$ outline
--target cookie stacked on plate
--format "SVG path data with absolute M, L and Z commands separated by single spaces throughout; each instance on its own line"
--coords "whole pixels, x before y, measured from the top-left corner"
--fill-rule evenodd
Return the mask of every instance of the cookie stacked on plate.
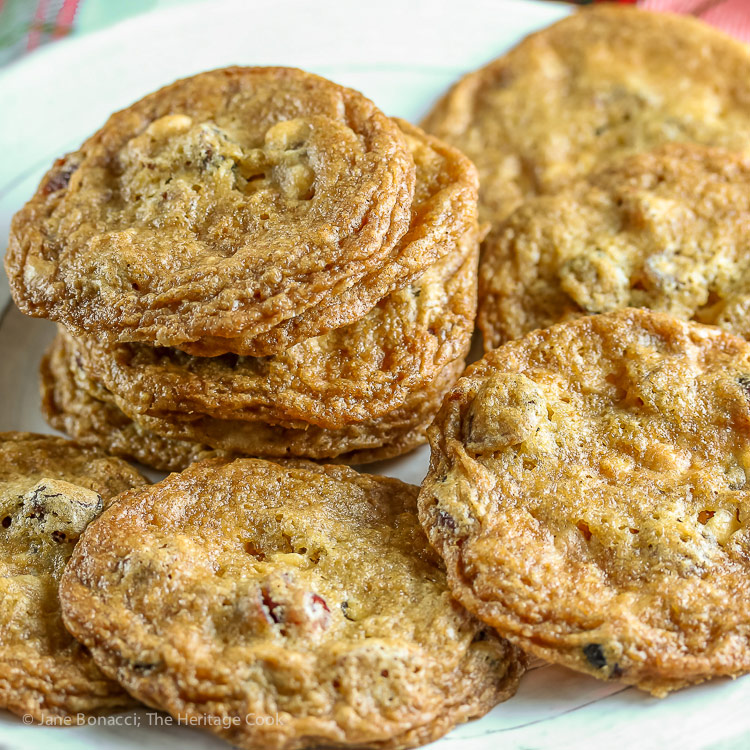
M 6 264 L 15 301 L 24 313 L 58 321 L 62 328 L 43 366 L 45 411 L 50 422 L 79 438 L 161 468 L 178 469 L 206 447 L 269 457 L 298 456 L 362 462 L 402 453 L 420 442 L 444 394 L 461 372 L 473 325 L 478 237 L 476 214 L 477 178 L 472 164 L 457 151 L 404 122 L 388 118 L 362 95 L 300 70 L 282 68 L 230 68 L 179 81 L 116 114 L 77 151 L 58 161 L 27 205 L 14 218 Z

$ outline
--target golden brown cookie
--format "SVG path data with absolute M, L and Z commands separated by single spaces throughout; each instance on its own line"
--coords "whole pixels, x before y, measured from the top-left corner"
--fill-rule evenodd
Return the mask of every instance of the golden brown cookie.
M 108 346 L 92 336 L 78 339 L 63 331 L 72 354 L 90 377 L 115 395 L 119 407 L 136 421 L 146 416 L 173 421 L 194 421 L 199 415 L 216 419 L 266 423 L 299 429 L 315 426 L 333 431 L 377 419 L 401 407 L 415 392 L 427 390 L 447 365 L 463 358 L 469 348 L 476 309 L 477 243 L 476 221 L 473 216 L 451 251 L 409 286 L 393 292 L 359 321 L 297 344 L 285 352 L 267 358 L 241 357 L 229 354 L 214 358 L 195 357 L 175 349 L 157 348 L 142 343 Z
M 448 364 L 432 383 L 421 390 L 413 392 L 402 405 L 382 417 L 333 430 L 311 426 L 304 428 L 287 428 L 255 421 L 223 420 L 200 416 L 171 420 L 146 416 L 128 417 L 118 406 L 114 396 L 87 376 L 67 347 L 68 339 L 58 335 L 41 365 L 42 412 L 51 426 L 66 432 L 81 443 L 98 446 L 118 455 L 131 458 L 160 470 L 181 470 L 213 449 L 234 454 L 277 458 L 302 457 L 331 460 L 342 463 L 361 464 L 399 456 L 426 442 L 426 431 L 438 410 L 444 395 L 460 376 L 464 363 L 462 358 Z
M 533 35 L 499 59 L 463 78 L 445 95 L 425 121 L 424 128 L 464 151 L 480 171 L 480 219 L 497 224 L 527 197 L 555 192 L 572 180 L 621 157 L 672 141 L 693 142 L 747 151 L 750 140 L 750 51 L 746 46 L 693 18 L 606 4 L 581 11 Z
M 60 614 L 58 584 L 65 565 L 82 531 L 115 494 L 146 484 L 146 480 L 123 461 L 57 437 L 16 432 L 0 433 L 0 706 L 22 716 L 29 716 L 38 722 L 78 724 L 88 715 L 115 710 L 133 702 L 120 686 L 106 678 L 95 665 L 88 651 L 65 630 Z
M 347 468 L 296 463 L 283 465 L 253 459 L 213 459 L 199 463 L 147 490 L 130 492 L 87 530 L 60 584 L 66 625 L 90 648 L 99 666 L 146 703 L 177 715 L 203 718 L 203 726 L 241 748 L 306 748 L 322 746 L 404 748 L 435 740 L 458 723 L 481 715 L 514 692 L 523 667 L 520 653 L 493 633 L 451 599 L 440 563 L 421 531 L 416 514 L 416 488 L 393 479 L 364 475 Z M 220 719 L 225 726 L 208 726 Z
M 183 441 L 162 437 L 146 429 L 125 415 L 111 400 L 111 396 L 90 381 L 88 392 L 78 385 L 62 339 L 56 339 L 42 360 L 40 370 L 41 410 L 48 424 L 53 428 L 67 434 L 80 444 L 99 448 L 112 455 L 134 460 L 160 471 L 180 471 L 196 461 L 214 454 L 211 448 L 194 441 Z
M 414 393 L 399 407 L 377 419 L 351 424 L 335 430 L 310 426 L 303 428 L 290 428 L 259 422 L 224 420 L 198 416 L 192 420 L 171 420 L 145 416 L 137 419 L 146 430 L 180 441 L 197 441 L 214 449 L 236 454 L 274 458 L 305 458 L 351 464 L 362 464 L 400 456 L 426 442 L 426 432 L 439 408 L 446 393 L 459 377 L 465 367 L 462 359 L 448 365 L 432 384 Z
M 251 347 L 259 353 L 280 352 L 305 339 L 317 336 L 323 331 L 340 328 L 362 317 L 391 292 L 412 282 L 432 264 L 452 251 L 465 233 L 476 223 L 478 182 L 476 168 L 461 152 L 401 119 L 393 118 L 403 134 L 415 165 L 416 182 L 411 209 L 411 224 L 397 247 L 398 262 L 367 276 L 325 305 L 318 305 L 276 326 L 269 333 L 254 340 Z M 213 354 L 212 350 L 198 344 L 184 347 L 186 351 L 198 355 Z
M 143 341 L 192 349 L 199 354 L 268 354 L 291 345 L 273 330 L 298 315 L 313 316 L 316 306 L 325 309 L 366 277 L 383 271 L 397 284 L 403 248 L 398 242 L 410 226 L 415 166 L 399 127 L 360 94 L 298 69 L 234 67 L 201 74 L 169 85 L 115 115 L 77 151 L 59 160 L 46 175 L 32 200 L 14 217 L 6 263 L 15 302 L 26 314 L 58 320 L 71 328 L 114 341 Z
M 480 272 L 480 307 L 478 320 L 487 349 L 562 320 L 629 307 L 646 307 L 721 327 L 750 338 L 750 157 L 693 144 L 671 144 L 626 158 L 619 163 L 575 182 L 555 196 L 539 196 L 524 203 L 486 240 Z
M 448 395 L 431 431 L 432 462 L 419 497 L 419 516 L 430 540 L 445 561 L 452 593 L 468 608 L 525 651 L 603 679 L 617 679 L 659 695 L 718 675 L 735 676 L 750 670 L 750 394 L 750 343 L 717 328 L 684 322 L 662 313 L 630 309 L 579 319 L 529 334 L 489 353 L 470 368 Z

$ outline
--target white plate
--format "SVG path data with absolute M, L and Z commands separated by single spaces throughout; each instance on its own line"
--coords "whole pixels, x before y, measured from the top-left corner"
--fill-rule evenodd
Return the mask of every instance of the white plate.
M 493 58 L 528 33 L 566 15 L 568 8 L 547 3 L 490 0 L 424 1 L 378 0 L 369 3 L 286 0 L 247 2 L 224 0 L 179 7 L 139 17 L 92 35 L 55 44 L 0 72 L 0 237 L 6 238 L 10 217 L 31 194 L 52 159 L 75 147 L 104 121 L 108 114 L 177 77 L 228 64 L 275 64 L 300 66 L 361 90 L 388 113 L 418 121 L 438 95 L 461 74 Z M 460 727 L 439 743 L 445 749 L 614 747 L 665 748 L 746 747 L 750 741 L 750 679 L 724 680 L 686 690 L 661 701 L 615 683 L 600 682 L 564 669 L 540 664 L 523 679 L 518 695 L 480 720 Z M 114 748 L 221 748 L 227 745 L 203 733 L 183 727 L 155 726 L 147 711 L 120 715 L 138 724 L 61 729 L 24 726 L 16 717 L 0 710 L 0 750 L 58 750 Z M 36 369 L 43 349 L 54 333 L 50 322 L 26 319 L 10 305 L 0 325 L 0 428 L 48 431 L 39 412 Z M 419 484 L 426 470 L 428 451 L 424 447 L 409 456 L 374 466 L 374 470 Z M 0 284 L 0 310 L 9 300 L 4 275 Z

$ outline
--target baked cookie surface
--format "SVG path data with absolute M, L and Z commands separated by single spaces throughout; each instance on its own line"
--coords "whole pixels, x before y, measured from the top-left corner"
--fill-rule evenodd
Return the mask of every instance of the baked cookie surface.
M 202 461 L 145 491 L 132 491 L 88 530 L 76 550 L 60 587 L 66 624 L 90 648 L 98 664 L 148 704 L 176 714 L 238 720 L 227 728 L 209 728 L 242 748 L 297 748 L 319 746 L 411 747 L 438 738 L 457 723 L 478 716 L 513 693 L 523 668 L 518 652 L 451 600 L 440 564 L 423 535 L 416 516 L 416 488 L 391 479 L 360 474 L 348 468 L 294 462 L 281 465 L 252 459 Z M 275 718 L 274 722 L 255 724 L 244 719 L 249 715 Z
M 286 348 L 290 342 L 268 339 L 254 347 L 252 341 L 293 317 L 330 304 L 368 275 L 400 264 L 398 242 L 410 226 L 415 166 L 399 127 L 359 93 L 293 68 L 235 68 L 207 72 L 172 84 L 116 114 L 77 151 L 63 158 L 48 172 L 32 200 L 14 217 L 6 265 L 15 301 L 25 314 L 56 319 L 73 329 L 118 341 L 148 341 L 162 345 L 195 347 L 199 354 L 266 354 Z
M 192 463 L 213 454 L 211 448 L 197 441 L 181 440 L 161 436 L 134 422 L 113 403 L 111 395 L 88 379 L 73 361 L 62 338 L 55 338 L 40 363 L 40 390 L 42 415 L 52 428 L 65 433 L 80 444 L 101 449 L 112 455 L 136 461 L 160 471 L 181 471 Z M 85 388 L 79 381 L 85 382 Z
M 480 273 L 480 306 L 478 320 L 487 350 L 533 330 L 582 315 L 607 312 L 626 307 L 644 307 L 719 326 L 744 337 L 750 337 L 750 258 L 747 238 L 750 227 L 750 157 L 694 144 L 668 144 L 652 151 L 633 155 L 610 167 L 583 178 L 554 196 L 538 196 L 518 208 L 485 242 Z
M 457 245 L 409 286 L 393 292 L 360 320 L 299 344 L 280 354 L 265 358 L 230 355 L 209 358 L 192 356 L 173 348 L 158 348 L 143 344 L 122 344 L 111 347 L 92 337 L 76 337 L 64 332 L 69 348 L 87 373 L 115 395 L 119 407 L 135 420 L 147 415 L 174 421 L 195 420 L 197 415 L 250 422 L 261 422 L 300 429 L 312 426 L 334 430 L 381 417 L 403 405 L 416 391 L 426 390 L 449 364 L 463 359 L 469 348 L 475 318 L 478 250 L 476 221 L 470 223 Z
M 378 418 L 348 425 L 338 429 L 327 429 L 310 425 L 297 428 L 272 425 L 263 422 L 222 419 L 198 415 L 172 419 L 139 415 L 129 416 L 118 406 L 120 402 L 105 387 L 89 378 L 69 348 L 70 338 L 60 334 L 52 344 L 40 367 L 43 415 L 52 427 L 64 431 L 82 444 L 97 446 L 114 454 L 133 459 L 159 470 L 180 471 L 212 450 L 240 455 L 279 458 L 299 457 L 353 464 L 363 464 L 399 456 L 426 442 L 426 431 L 438 410 L 445 394 L 456 381 L 465 367 L 463 358 L 447 364 L 431 383 L 409 395 L 401 406 Z
M 118 684 L 107 679 L 98 669 L 86 649 L 65 630 L 60 614 L 58 583 L 74 545 L 88 523 L 99 514 L 112 496 L 147 483 L 138 473 L 124 462 L 57 437 L 15 432 L 0 433 L 0 706 L 20 715 L 30 715 L 35 721 L 80 723 L 89 714 L 114 710 L 134 703 Z
M 446 562 L 451 591 L 464 605 L 527 652 L 604 679 L 618 679 L 659 695 L 718 675 L 736 676 L 750 669 L 750 590 L 747 585 L 750 544 L 750 498 L 747 481 L 750 465 L 750 344 L 724 331 L 648 311 L 631 309 L 567 322 L 511 342 L 491 352 L 470 368 L 448 395 L 431 431 L 432 462 L 419 497 L 420 518 L 431 542 Z
M 302 340 L 318 336 L 322 332 L 343 327 L 361 318 L 390 293 L 414 283 L 418 277 L 437 261 L 449 254 L 476 223 L 478 182 L 476 168 L 461 152 L 402 119 L 392 118 L 403 135 L 414 164 L 416 176 L 409 228 L 401 238 L 395 250 L 397 261 L 369 274 L 324 305 L 318 305 L 277 325 L 265 335 L 256 336 L 250 343 L 243 336 L 241 347 L 250 353 L 269 354 L 286 350 Z M 188 352 L 198 355 L 214 352 L 199 343 L 182 347 Z
M 425 129 L 461 149 L 476 165 L 480 174 L 480 220 L 498 223 L 529 196 L 555 192 L 571 181 L 626 155 L 670 142 L 693 142 L 747 151 L 750 140 L 750 52 L 746 46 L 695 19 L 626 7 L 603 5 L 581 11 L 527 38 L 504 56 L 463 78 L 446 94 L 423 123 Z

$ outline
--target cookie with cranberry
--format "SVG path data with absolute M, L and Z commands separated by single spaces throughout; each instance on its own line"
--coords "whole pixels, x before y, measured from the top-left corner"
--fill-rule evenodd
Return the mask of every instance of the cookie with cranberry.
M 359 93 L 297 69 L 234 67 L 200 74 L 163 88 L 116 114 L 76 151 L 59 160 L 45 176 L 33 198 L 13 219 L 6 265 L 15 302 L 25 314 L 54 319 L 75 330 L 115 341 L 142 341 L 191 349 L 198 355 L 229 353 L 262 355 L 282 350 L 293 344 L 273 332 L 295 316 L 323 311 L 365 278 L 382 271 L 400 280 L 400 240 L 410 227 L 415 165 L 399 126 Z M 322 320 L 295 340 L 318 334 L 329 327 Z
M 479 716 L 513 694 L 523 668 L 519 652 L 486 628 L 451 598 L 440 562 L 427 543 L 416 518 L 416 488 L 391 479 L 360 474 L 348 468 L 291 462 L 282 465 L 255 459 L 209 459 L 146 489 L 127 493 L 82 538 L 60 584 L 66 625 L 89 647 L 99 666 L 147 704 L 184 717 L 201 717 L 200 725 L 242 748 L 308 748 L 322 746 L 412 747 L 437 739 L 458 723 Z M 249 715 L 274 721 L 248 722 Z

